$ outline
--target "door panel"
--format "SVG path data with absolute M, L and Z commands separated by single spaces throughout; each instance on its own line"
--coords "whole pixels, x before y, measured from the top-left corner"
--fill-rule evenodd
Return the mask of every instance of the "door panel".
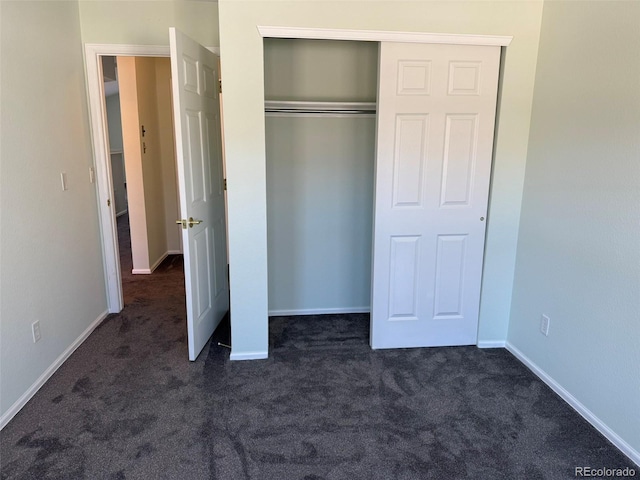
M 418 316 L 417 310 L 419 270 L 420 237 L 416 236 L 391 237 L 389 303 L 389 320 L 417 320 Z
M 438 235 L 437 242 L 434 311 L 434 318 L 461 318 L 463 310 L 464 273 L 466 242 L 467 235 Z
M 372 301 L 371 344 L 373 348 L 388 348 L 476 344 L 481 275 L 495 116 L 500 47 L 388 43 L 383 41 L 380 48 Z
M 475 161 L 477 150 L 477 115 L 447 115 L 445 130 L 442 183 L 441 188 L 441 206 L 468 206 L 471 195 L 471 189 L 473 184 Z
M 420 206 L 423 198 L 422 193 L 423 189 L 426 158 L 426 147 L 428 140 L 428 115 L 397 115 L 396 120 L 396 133 L 394 159 L 394 170 L 393 203 L 394 207 Z
M 218 94 L 218 57 L 177 30 L 170 28 L 170 39 L 178 176 L 181 215 L 183 220 L 193 219 L 200 222 L 182 230 L 183 235 L 189 359 L 194 361 L 229 308 L 228 281 L 226 275 L 226 234 L 225 207 L 223 191 L 220 110 L 220 102 Z
M 192 242 L 193 247 L 193 258 L 196 271 L 195 277 L 200 280 L 197 284 L 196 297 L 195 303 L 197 308 L 194 312 L 194 317 L 198 323 L 202 322 L 205 316 L 210 313 L 212 306 L 212 286 L 209 281 L 210 280 L 209 265 L 211 260 L 209 256 L 211 249 L 208 229 L 202 228 L 200 231 L 194 234 Z

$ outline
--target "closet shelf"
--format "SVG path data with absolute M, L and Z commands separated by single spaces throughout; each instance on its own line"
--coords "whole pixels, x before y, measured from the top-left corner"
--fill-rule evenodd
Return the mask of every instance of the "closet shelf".
M 376 115 L 376 102 L 336 102 L 282 101 L 265 101 L 265 113 L 273 115 L 322 115 L 331 116 L 354 115 Z

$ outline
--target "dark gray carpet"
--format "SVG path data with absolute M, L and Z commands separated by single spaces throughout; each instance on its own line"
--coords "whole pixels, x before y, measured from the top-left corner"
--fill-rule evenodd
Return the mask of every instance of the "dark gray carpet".
M 263 361 L 229 363 L 227 350 L 216 343 L 229 341 L 228 320 L 223 323 L 196 362 L 187 361 L 181 257 L 169 257 L 152 276 L 125 276 L 126 307 L 121 314 L 109 316 L 1 433 L 0 447 L 2 479 L 308 479 L 574 479 L 574 466 L 633 468 L 633 464 L 505 350 L 482 350 L 472 347 L 371 351 L 368 345 L 368 319 L 366 315 L 340 315 L 272 318 L 270 325 L 270 359 Z

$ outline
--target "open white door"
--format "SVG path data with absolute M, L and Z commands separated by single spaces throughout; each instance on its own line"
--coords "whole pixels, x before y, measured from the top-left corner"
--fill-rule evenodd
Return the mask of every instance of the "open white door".
M 229 308 L 228 281 L 227 277 L 226 232 L 221 137 L 218 62 L 217 56 L 174 28 L 170 28 L 170 44 L 175 128 L 180 206 L 182 219 L 189 359 L 194 361 Z
M 497 94 L 500 47 L 480 46 L 392 43 L 382 42 L 380 51 L 372 297 L 371 348 L 392 348 L 475 344 L 477 340 L 479 302 Z

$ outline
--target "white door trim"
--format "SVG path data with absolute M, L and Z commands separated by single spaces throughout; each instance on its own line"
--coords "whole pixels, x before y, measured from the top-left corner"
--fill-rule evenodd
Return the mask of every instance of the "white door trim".
M 508 46 L 514 37 L 509 36 L 466 34 L 454 34 L 392 31 L 362 30 L 334 29 L 270 26 L 257 26 L 258 31 L 262 37 L 275 38 L 314 39 L 341 40 L 388 42 L 447 44 L 466 45 L 499 46 Z
M 102 80 L 102 67 L 100 57 L 105 56 L 142 56 L 169 57 L 169 47 L 151 45 L 85 44 L 85 58 L 91 131 L 94 155 L 94 163 L 101 234 L 107 298 L 108 313 L 117 313 L 121 311 L 124 305 L 121 281 L 121 276 L 117 238 L 117 229 L 115 213 L 115 205 L 112 198 L 113 185 L 109 157 L 109 149 L 104 88 Z M 111 200 L 111 207 L 107 206 L 107 201 Z
M 88 100 L 91 132 L 94 156 L 94 164 L 100 225 L 107 298 L 108 313 L 119 313 L 124 306 L 122 290 L 118 247 L 115 208 L 107 207 L 107 201 L 111 199 L 111 205 L 115 207 L 111 193 L 113 189 L 110 163 L 104 87 L 102 80 L 102 68 L 100 57 L 109 56 L 170 57 L 169 45 L 97 44 L 85 44 L 85 63 L 86 67 Z M 219 54 L 219 47 L 206 47 L 213 52 Z

